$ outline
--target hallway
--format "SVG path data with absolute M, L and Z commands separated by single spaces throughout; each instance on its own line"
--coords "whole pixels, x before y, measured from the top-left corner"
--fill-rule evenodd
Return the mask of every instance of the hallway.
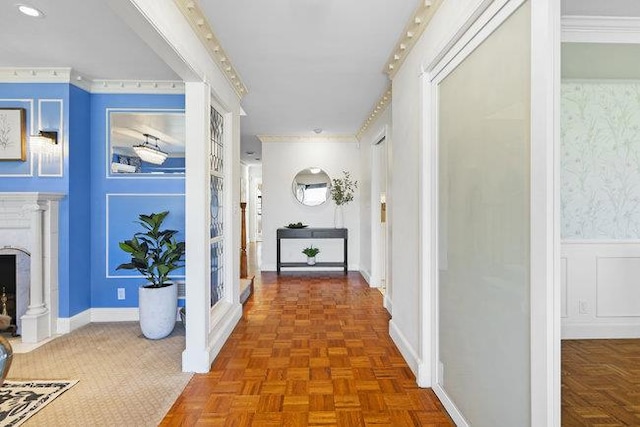
M 246 303 L 243 317 L 217 358 L 208 374 L 195 375 L 163 421 L 162 426 L 194 425 L 237 426 L 308 426 L 327 425 L 350 426 L 449 426 L 453 424 L 432 391 L 418 388 L 413 375 L 388 334 L 389 315 L 382 306 L 382 297 L 378 290 L 370 288 L 358 273 L 350 273 L 346 276 L 339 273 L 291 273 L 278 276 L 274 273 L 263 273 L 256 276 L 254 295 Z

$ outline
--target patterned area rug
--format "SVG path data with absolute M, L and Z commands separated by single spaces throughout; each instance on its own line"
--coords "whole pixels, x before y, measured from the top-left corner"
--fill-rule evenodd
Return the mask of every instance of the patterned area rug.
M 0 426 L 19 426 L 49 403 L 66 391 L 75 385 L 78 381 L 53 380 L 47 381 L 38 380 L 18 381 L 11 381 L 7 380 L 0 389 Z

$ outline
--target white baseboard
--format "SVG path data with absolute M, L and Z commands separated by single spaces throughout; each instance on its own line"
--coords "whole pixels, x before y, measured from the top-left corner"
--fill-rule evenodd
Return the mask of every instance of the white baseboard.
M 57 334 L 66 334 L 81 327 L 91 323 L 91 309 L 87 309 L 69 318 L 57 318 Z
M 137 307 L 129 307 L 125 308 L 91 308 L 91 322 L 101 323 L 104 322 L 114 322 L 137 321 L 139 320 L 139 312 Z
M 613 323 L 577 322 L 562 322 L 562 339 L 615 339 L 640 338 L 640 320 L 633 320 L 633 321 Z
M 360 273 L 369 286 L 371 286 L 371 277 L 369 272 L 365 270 L 360 270 Z
M 433 389 L 435 393 L 456 425 L 458 427 L 469 427 L 470 425 L 442 387 L 438 384 L 434 384 Z
M 275 264 L 267 264 L 263 263 L 260 267 L 260 271 L 265 272 L 275 272 L 277 271 L 276 266 Z
M 419 371 L 419 366 L 420 362 L 417 354 L 408 341 L 396 325 L 393 319 L 389 323 L 389 333 L 392 339 L 415 376 L 418 377 Z
M 383 306 L 387 311 L 391 316 L 392 314 L 392 301 L 389 294 L 387 293 L 385 293 L 384 297 Z
M 242 316 L 242 304 L 234 304 L 224 315 L 220 317 L 218 322 L 212 326 L 212 331 L 209 336 L 210 340 L 209 353 L 209 366 L 217 356 L 236 326 Z M 208 366 L 206 372 L 210 371 Z

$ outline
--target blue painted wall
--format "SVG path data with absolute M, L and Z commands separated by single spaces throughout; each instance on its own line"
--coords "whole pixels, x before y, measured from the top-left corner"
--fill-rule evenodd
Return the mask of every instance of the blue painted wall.
M 107 148 L 108 110 L 184 110 L 184 95 L 144 95 L 92 94 L 91 99 L 91 215 L 93 219 L 92 229 L 94 234 L 92 242 L 91 295 L 92 307 L 138 307 L 138 287 L 145 283 L 145 278 L 129 270 L 115 270 L 120 263 L 128 261 L 126 255 L 119 249 L 118 242 L 131 237 L 138 229 L 136 222 L 139 214 L 169 210 L 170 213 L 165 222 L 166 227 L 179 230 L 178 238 L 184 241 L 184 176 L 158 175 L 139 175 L 117 174 L 111 177 L 108 173 Z M 117 288 L 125 288 L 126 300 L 117 300 Z M 184 276 L 184 272 L 178 271 L 175 278 L 179 280 Z
M 137 289 L 145 280 L 131 272 L 115 271 L 115 267 L 126 260 L 118 247 L 118 242 L 130 237 L 135 230 L 134 222 L 139 214 L 168 209 L 171 213 L 166 222 L 166 226 L 180 230 L 179 238 L 184 240 L 184 176 L 109 177 L 107 171 L 107 108 L 141 110 L 184 109 L 184 95 L 91 94 L 70 84 L 22 84 L 0 83 L 0 107 L 21 107 L 27 109 L 27 134 L 35 134 L 39 129 L 58 130 L 64 157 L 39 164 L 37 156 L 32 156 L 29 146 L 28 161 L 0 162 L 0 191 L 55 192 L 66 194 L 60 205 L 59 288 L 59 317 L 71 317 L 91 307 L 137 307 Z M 126 289 L 126 300 L 117 301 L 117 289 L 121 287 Z M 185 273 L 178 271 L 177 280 Z
M 91 281 L 91 251 L 92 229 L 90 197 L 91 185 L 90 156 L 91 141 L 90 122 L 91 112 L 90 93 L 71 85 L 70 94 L 69 144 L 70 148 L 69 161 L 69 240 L 70 244 L 69 257 L 69 282 L 68 299 L 60 300 L 60 310 L 70 316 L 83 311 L 91 307 L 90 285 Z
M 0 107 L 18 107 L 26 109 L 27 135 L 35 134 L 40 130 L 58 130 L 59 142 L 62 146 L 61 157 L 40 161 L 37 155 L 33 154 L 27 137 L 27 162 L 18 161 L 0 162 L 0 192 L 54 192 L 69 195 L 69 136 L 66 130 L 70 128 L 69 114 L 70 96 L 70 85 L 57 83 L 25 84 L 0 83 Z M 69 316 L 69 302 L 70 280 L 69 272 L 70 254 L 69 230 L 70 218 L 69 198 L 65 197 L 60 203 L 59 222 L 60 241 L 59 246 L 59 317 Z

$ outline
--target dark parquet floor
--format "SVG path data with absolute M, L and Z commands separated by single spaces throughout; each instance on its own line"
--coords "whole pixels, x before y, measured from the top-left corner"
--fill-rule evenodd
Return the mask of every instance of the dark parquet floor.
M 562 342 L 562 427 L 594 426 L 603 427 L 640 426 L 640 339 L 627 339 L 625 340 L 571 340 Z
M 382 296 L 377 290 L 369 288 L 359 274 L 322 273 L 298 274 L 288 272 L 279 277 L 272 273 L 257 274 L 254 293 L 245 305 L 243 317 L 207 374 L 195 375 L 164 419 L 162 426 L 203 425 L 228 426 L 453 426 L 452 422 L 431 390 L 418 388 L 414 376 L 387 333 L 389 317 L 382 305 Z

